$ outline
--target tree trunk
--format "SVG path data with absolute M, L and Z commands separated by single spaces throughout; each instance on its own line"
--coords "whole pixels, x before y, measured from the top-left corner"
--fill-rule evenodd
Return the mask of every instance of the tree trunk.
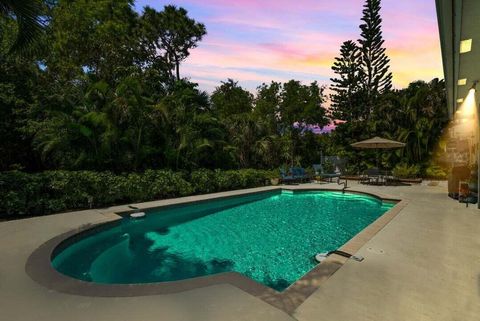
M 177 81 L 180 81 L 180 73 L 179 71 L 180 63 L 178 59 L 176 59 L 176 75 Z
M 137 136 L 137 140 L 135 149 L 136 149 L 135 153 L 135 157 L 134 170 L 136 171 L 138 168 L 140 156 L 139 154 L 141 141 L 142 137 L 142 126 L 140 126 L 139 131 Z

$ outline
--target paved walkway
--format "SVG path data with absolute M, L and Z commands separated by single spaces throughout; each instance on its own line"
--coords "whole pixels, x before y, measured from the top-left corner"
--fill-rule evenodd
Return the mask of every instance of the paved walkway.
M 387 321 L 461 321 L 480 320 L 480 212 L 474 204 L 468 209 L 463 205 L 448 198 L 445 187 L 433 187 L 424 185 L 405 187 L 375 187 L 363 186 L 357 188 L 366 191 L 379 191 L 409 200 L 409 204 L 385 227 L 358 252 L 366 258 L 362 263 L 349 261 L 298 308 L 294 315 L 300 321 L 320 320 L 365 321 L 382 320 Z
M 34 282 L 24 271 L 26 260 L 35 249 L 50 238 L 85 224 L 101 222 L 109 219 L 107 210 L 69 213 L 9 222 L 0 222 L 0 320 L 31 321 L 65 321 L 98 321 L 202 320 L 270 320 L 363 321 L 372 320 L 405 321 L 480 320 L 480 210 L 465 207 L 447 198 L 445 187 L 418 186 L 402 187 L 371 187 L 354 184 L 352 189 L 361 191 L 382 193 L 409 200 L 409 204 L 383 229 L 360 249 L 358 253 L 366 258 L 362 263 L 349 261 L 304 302 L 291 316 L 231 285 L 217 285 L 176 294 L 135 297 L 109 298 L 77 296 L 52 291 Z

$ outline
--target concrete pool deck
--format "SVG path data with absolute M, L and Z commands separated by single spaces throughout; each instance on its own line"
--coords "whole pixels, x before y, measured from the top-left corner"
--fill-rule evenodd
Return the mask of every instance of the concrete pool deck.
M 366 186 L 353 183 L 351 189 L 363 192 L 389 195 L 393 198 L 408 199 L 408 204 L 391 221 L 356 252 L 366 258 L 362 263 L 349 260 L 289 315 L 283 311 L 229 284 L 220 284 L 173 294 L 132 297 L 89 297 L 62 293 L 46 288 L 32 280 L 25 271 L 25 265 L 32 252 L 51 238 L 86 224 L 98 223 L 112 219 L 110 212 L 126 210 L 125 206 L 99 210 L 90 210 L 0 223 L 0 302 L 1 320 L 123 320 L 127 321 L 148 320 L 355 320 L 477 320 L 480 312 L 480 211 L 474 206 L 468 208 L 448 198 L 444 186 L 414 186 L 384 187 Z M 317 185 L 301 185 L 301 187 L 338 188 L 337 184 Z M 155 206 L 173 201 L 166 201 L 148 203 Z

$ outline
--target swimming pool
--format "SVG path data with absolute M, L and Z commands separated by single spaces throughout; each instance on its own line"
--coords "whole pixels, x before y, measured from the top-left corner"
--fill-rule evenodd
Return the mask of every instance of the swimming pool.
M 79 280 L 105 284 L 130 284 L 174 281 L 234 271 L 281 292 L 317 265 L 312 256 L 318 253 L 337 249 L 395 205 L 368 195 L 327 191 L 299 191 L 277 190 L 151 210 L 143 219 L 124 218 L 117 222 L 67 240 L 54 251 L 52 265 L 59 272 Z

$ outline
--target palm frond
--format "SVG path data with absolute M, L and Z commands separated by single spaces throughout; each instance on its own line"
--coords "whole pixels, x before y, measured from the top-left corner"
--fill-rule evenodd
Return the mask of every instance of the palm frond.
M 15 19 L 17 23 L 18 29 L 16 40 L 10 49 L 10 53 L 24 53 L 32 49 L 32 47 L 35 42 L 44 29 L 45 25 L 45 21 L 43 20 L 42 13 L 43 8 L 41 0 L 0 0 L 0 15 L 9 16 Z

